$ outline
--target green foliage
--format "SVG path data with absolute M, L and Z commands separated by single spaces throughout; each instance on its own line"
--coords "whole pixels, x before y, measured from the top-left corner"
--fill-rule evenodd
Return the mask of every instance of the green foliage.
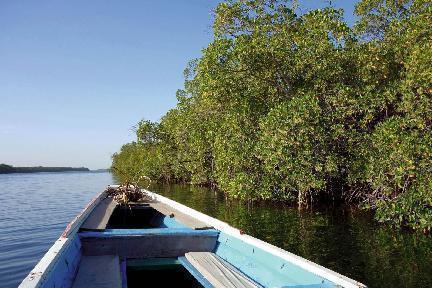
M 426 1 L 386 1 L 387 8 L 383 9 L 384 2 L 372 1 L 381 5 L 379 9 L 387 11 L 380 13 L 383 34 L 380 40 L 365 44 L 374 47 L 376 57 L 386 58 L 385 67 L 382 63 L 370 64 L 383 71 L 381 75 L 388 75 L 387 81 L 378 80 L 378 85 L 373 90 L 382 92 L 374 98 L 386 99 L 382 109 L 375 109 L 375 117 L 371 121 L 373 129 L 363 136 L 363 142 L 357 151 L 357 162 L 359 174 L 353 173 L 354 177 L 369 184 L 372 189 L 364 192 L 368 206 L 376 209 L 376 217 L 382 221 L 387 221 L 399 226 L 406 225 L 419 230 L 430 231 L 432 227 L 432 158 L 432 120 L 432 101 L 431 41 L 432 5 Z M 370 1 L 362 1 L 358 7 L 364 6 L 359 11 L 365 15 L 360 24 L 368 23 L 375 26 L 373 21 L 365 21 L 372 15 L 364 9 Z
M 159 141 L 160 136 L 159 125 L 150 121 L 146 120 L 142 120 L 135 126 L 137 140 L 138 142 L 146 144 L 147 143 L 154 143 Z
M 425 133 L 406 124 L 406 119 L 398 117 L 393 117 L 380 124 L 374 132 L 367 140 L 365 158 L 367 162 L 364 176 L 373 190 L 369 195 L 369 202 L 376 206 L 378 219 L 384 221 L 391 221 L 398 225 L 408 224 L 413 228 L 425 230 L 430 230 L 432 223 L 432 140 L 431 132 Z
M 328 140 L 323 124 L 323 112 L 316 97 L 308 95 L 299 96 L 272 109 L 261 123 L 261 134 L 257 152 L 263 163 L 265 177 L 272 188 L 267 190 L 279 193 L 282 198 L 292 198 L 293 194 L 298 195 L 299 202 L 304 201 L 303 193 L 319 190 L 325 188 L 325 175 L 337 173 L 334 161 L 326 148 Z
M 223 2 L 217 7 L 213 24 L 214 40 L 204 49 L 200 58 L 191 62 L 185 71 L 185 87 L 177 93 L 178 104 L 157 123 L 142 120 L 136 127 L 137 141 L 126 145 L 113 156 L 113 166 L 129 175 L 144 175 L 160 181 L 179 182 L 216 186 L 232 197 L 248 200 L 273 199 L 296 202 L 300 205 L 307 205 L 310 200 L 335 199 L 360 202 L 374 209 L 379 220 L 426 230 L 431 230 L 431 180 L 432 72 L 432 37 L 431 26 L 432 5 L 426 0 L 403 1 L 369 0 L 360 1 L 355 8 L 359 19 L 353 30 L 342 20 L 342 10 L 327 8 L 298 15 L 296 8 L 286 1 L 268 0 L 240 0 Z

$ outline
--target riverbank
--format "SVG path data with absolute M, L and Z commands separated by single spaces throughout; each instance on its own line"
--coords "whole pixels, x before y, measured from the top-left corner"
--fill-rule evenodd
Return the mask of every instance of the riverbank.
M 10 165 L 4 164 L 0 164 L 0 174 L 22 173 L 28 173 L 49 172 L 87 172 L 91 171 L 88 168 L 84 167 L 47 167 L 40 166 L 32 167 L 15 167 Z

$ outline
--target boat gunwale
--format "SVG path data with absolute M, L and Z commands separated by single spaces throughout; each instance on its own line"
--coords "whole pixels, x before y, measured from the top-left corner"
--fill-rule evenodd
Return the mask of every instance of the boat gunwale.
M 80 226 L 88 217 L 100 201 L 107 196 L 107 192 L 103 191 L 95 196 L 67 226 L 59 238 L 54 243 L 29 273 L 23 280 L 18 287 L 24 288 L 35 287 L 40 287 L 49 274 L 49 273 L 56 265 L 63 251 L 71 244 L 71 234 L 78 236 L 77 233 Z
M 92 199 L 71 222 L 67 225 L 60 238 L 68 238 L 72 233 L 76 233 L 81 225 L 82 225 L 91 213 L 95 208 L 102 200 L 106 198 L 107 194 L 106 190 L 99 193 L 93 198 Z M 109 187 L 112 185 L 108 186 Z

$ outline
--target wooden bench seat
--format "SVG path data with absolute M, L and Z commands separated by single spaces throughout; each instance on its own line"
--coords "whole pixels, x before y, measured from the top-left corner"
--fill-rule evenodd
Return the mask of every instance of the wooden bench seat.
M 185 254 L 185 257 L 190 264 L 213 286 L 217 288 L 221 287 L 232 288 L 245 288 L 260 287 L 255 283 L 251 280 L 242 274 L 233 266 L 215 254 L 210 252 L 190 252 Z
M 102 256 L 83 256 L 80 263 L 78 272 L 73 284 L 71 288 L 82 288 L 86 287 L 107 288 L 111 287 L 116 288 L 122 287 L 121 275 L 120 268 L 119 257 L 114 255 L 106 255 Z
M 176 257 L 182 256 L 186 253 L 192 251 L 214 251 L 219 233 L 217 230 L 195 230 L 188 228 L 178 228 L 174 229 L 158 228 L 153 229 L 109 229 L 101 232 L 97 231 L 85 231 L 79 233 L 82 246 L 82 253 L 86 256 L 117 255 L 121 257 L 132 258 Z

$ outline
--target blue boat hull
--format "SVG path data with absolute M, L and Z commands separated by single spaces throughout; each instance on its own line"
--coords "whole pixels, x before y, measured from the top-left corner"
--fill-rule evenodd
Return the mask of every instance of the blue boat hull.
M 153 226 L 142 228 L 114 228 L 107 226 L 102 229 L 88 229 L 89 218 L 99 217 L 96 211 L 101 209 L 106 193 L 99 194 L 77 217 L 67 228 L 63 234 L 20 285 L 20 287 L 77 287 L 77 278 L 88 277 L 83 275 L 89 272 L 80 270 L 83 263 L 92 257 L 103 257 L 109 255 L 117 256 L 119 276 L 109 282 L 108 286 L 128 287 L 128 263 L 148 263 L 153 259 L 174 259 L 175 265 L 182 265 L 203 287 L 225 287 L 224 281 L 232 281 L 228 278 L 234 278 L 232 287 L 296 287 L 300 288 L 331 287 L 365 287 L 365 285 L 262 241 L 245 234 L 227 224 L 159 195 L 148 192 L 157 203 L 162 203 L 167 210 L 171 208 L 176 212 L 162 214 L 149 208 L 144 207 L 153 214 L 147 217 Z M 206 265 L 221 265 L 221 275 L 211 275 Z M 214 263 L 201 263 L 192 261 L 194 255 L 199 256 L 210 257 Z M 188 227 L 188 219 L 196 219 L 202 227 Z M 90 284 L 87 280 L 87 287 L 107 287 Z M 98 277 L 97 272 L 90 277 Z M 138 259 L 148 259 L 142 262 Z

